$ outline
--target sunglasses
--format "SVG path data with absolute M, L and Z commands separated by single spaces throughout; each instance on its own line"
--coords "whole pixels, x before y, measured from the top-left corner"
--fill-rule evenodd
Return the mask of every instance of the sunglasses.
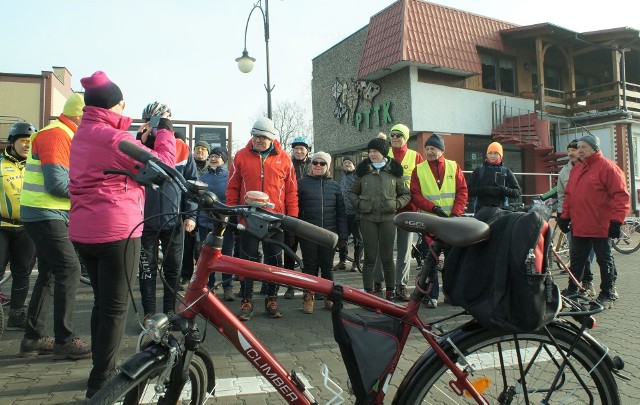
M 327 165 L 327 163 L 323 161 L 312 161 L 312 165 L 317 166 L 318 166 L 318 165 L 323 167 Z
M 30 145 L 31 142 L 30 139 L 26 138 L 28 139 L 23 139 L 16 141 L 19 143 L 23 145 L 23 146 Z
M 404 135 L 402 133 L 396 132 L 392 132 L 390 135 L 390 137 L 395 138 L 402 138 Z
M 199 146 L 198 146 L 193 149 L 197 152 L 207 152 L 207 148 Z

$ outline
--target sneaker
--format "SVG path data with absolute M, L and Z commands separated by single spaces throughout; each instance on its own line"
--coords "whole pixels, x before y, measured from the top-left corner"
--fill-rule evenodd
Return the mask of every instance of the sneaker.
M 426 300 L 426 307 L 429 308 L 437 308 L 438 304 L 437 300 L 432 298 Z
M 242 300 L 240 310 L 238 314 L 238 319 L 242 321 L 249 321 L 251 318 L 253 311 L 253 304 L 252 300 L 246 298 Z
M 9 304 L 10 302 L 10 297 L 5 294 L 1 292 L 0 293 L 0 305 L 5 306 Z
M 596 300 L 605 310 L 610 309 L 613 307 L 614 300 L 611 298 L 600 295 Z
M 396 299 L 401 301 L 408 302 L 410 301 L 410 294 L 405 286 L 401 286 L 396 289 L 395 296 Z
M 178 289 L 180 291 L 186 291 L 186 288 L 187 290 L 189 284 L 189 280 L 184 278 L 180 281 Z
M 594 287 L 593 282 L 589 281 L 585 281 L 584 283 L 583 281 L 584 295 L 585 295 L 589 297 L 596 297 L 596 292 Z
M 395 302 L 395 292 L 392 290 L 387 290 L 385 294 L 385 299 L 390 302 Z
M 613 300 L 618 300 L 619 298 L 619 294 L 618 294 L 616 289 L 615 286 L 612 288 L 611 297 Z
M 266 297 L 265 300 L 265 309 L 268 315 L 272 318 L 281 318 L 282 314 L 279 307 L 277 299 L 274 297 Z
M 382 283 L 374 282 L 374 286 L 373 295 L 383 298 L 383 290 Z
M 340 261 L 335 267 L 336 270 L 344 270 L 346 269 L 346 265 L 345 261 Z
M 324 308 L 327 310 L 331 310 L 333 306 L 333 302 L 327 298 L 325 298 L 324 301 Z
M 47 355 L 53 353 L 54 349 L 54 339 L 48 336 L 44 336 L 38 339 L 22 339 L 20 346 L 19 357 L 28 358 L 36 357 L 40 355 Z
M 306 314 L 312 314 L 314 309 L 314 295 L 306 291 L 303 295 L 303 301 L 302 312 Z
M 27 315 L 25 309 L 20 309 L 16 310 L 10 310 L 9 312 L 7 324 L 7 330 L 24 330 L 26 326 L 27 322 Z
M 76 360 L 90 358 L 92 353 L 90 346 L 86 343 L 82 341 L 78 338 L 75 338 L 70 341 L 66 343 L 62 344 L 55 344 L 53 352 L 54 352 L 54 359 L 62 360 L 67 359 Z
M 295 296 L 295 289 L 292 287 L 288 287 L 285 293 L 284 294 L 284 298 L 287 299 L 293 299 Z
M 235 301 L 235 295 L 232 288 L 227 288 L 225 289 L 224 290 L 223 297 L 224 301 Z
M 350 272 L 361 272 L 361 268 L 359 263 L 353 263 L 350 269 Z

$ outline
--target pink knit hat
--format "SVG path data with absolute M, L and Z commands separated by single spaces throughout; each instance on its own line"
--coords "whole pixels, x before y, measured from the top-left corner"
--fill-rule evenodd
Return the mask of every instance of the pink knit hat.
M 123 100 L 123 95 L 119 87 L 109 79 L 105 73 L 101 71 L 96 71 L 93 75 L 81 79 L 81 83 L 85 90 L 84 100 L 86 105 L 109 109 L 116 105 Z

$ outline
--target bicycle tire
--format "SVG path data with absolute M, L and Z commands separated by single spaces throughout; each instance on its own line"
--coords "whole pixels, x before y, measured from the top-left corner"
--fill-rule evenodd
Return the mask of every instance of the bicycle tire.
M 177 399 L 172 402 L 164 397 L 174 396 L 177 387 L 170 382 L 167 386 L 166 394 L 156 394 L 153 384 L 149 382 L 157 377 L 164 368 L 165 364 L 159 364 L 142 374 L 136 380 L 132 380 L 124 374 L 118 374 L 96 393 L 88 403 L 98 405 L 110 405 L 120 402 L 124 405 L 153 404 L 162 404 L 177 403 Z M 206 388 L 207 376 L 207 369 L 202 359 L 195 354 L 189 366 L 189 383 L 179 389 L 178 399 L 187 395 L 191 395 L 190 405 L 201 405 L 205 402 L 207 394 Z M 175 367 L 171 376 L 178 371 Z
M 640 247 L 640 223 L 636 221 L 630 221 L 628 220 L 623 223 L 621 228 L 622 236 L 620 239 L 612 239 L 612 247 L 618 252 L 624 254 L 630 254 L 637 251 Z
M 557 372 L 559 355 L 543 330 L 518 335 L 519 350 L 515 349 L 514 336 L 507 333 L 483 329 L 475 332 L 465 333 L 457 338 L 455 344 L 475 368 L 474 377 L 469 377 L 471 381 L 479 377 L 489 377 L 491 382 L 483 394 L 489 403 L 528 404 L 539 404 L 550 389 L 553 379 Z M 565 403 L 578 404 L 599 403 L 615 405 L 621 404 L 616 382 L 611 371 L 604 362 L 598 363 L 600 358 L 593 348 L 583 339 L 579 339 L 574 349 L 570 362 L 576 371 L 566 368 L 550 397 L 550 403 Z M 449 382 L 455 378 L 434 353 L 429 359 L 423 370 L 406 384 L 401 384 L 393 404 L 458 404 L 462 403 L 475 404 L 476 400 L 465 395 L 457 396 L 449 386 Z M 561 327 L 551 325 L 547 327 L 564 352 L 572 344 L 575 334 Z M 526 383 L 528 395 L 528 403 L 525 399 L 524 391 L 518 381 L 520 374 L 518 370 L 517 355 L 518 351 L 531 358 L 523 360 L 523 369 L 527 370 Z M 458 357 L 450 345 L 444 344 L 445 349 L 454 362 Z M 504 371 L 501 369 L 499 359 L 501 353 L 505 364 Z M 580 377 L 587 387 L 581 387 L 578 382 Z M 591 403 L 587 391 L 596 398 Z M 503 386 L 505 380 L 508 387 L 506 395 Z M 593 374 L 588 373 L 593 368 Z

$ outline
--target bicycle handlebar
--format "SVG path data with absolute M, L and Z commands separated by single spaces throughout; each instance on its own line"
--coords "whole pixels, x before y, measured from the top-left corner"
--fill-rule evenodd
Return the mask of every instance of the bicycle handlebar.
M 261 208 L 246 205 L 230 206 L 221 203 L 215 194 L 205 191 L 196 184 L 187 181 L 178 171 L 164 163 L 154 155 L 130 141 L 121 141 L 118 145 L 119 150 L 133 159 L 145 165 L 137 176 L 131 176 L 142 184 L 157 185 L 164 180 L 171 179 L 179 186 L 183 193 L 193 198 L 200 208 L 211 210 L 219 215 L 238 215 L 247 218 L 252 217 L 262 223 L 275 224 L 282 230 L 292 233 L 301 238 L 332 249 L 337 245 L 338 237 L 335 233 L 296 218 L 277 213 L 271 212 Z M 254 221 L 247 221 L 249 231 L 252 235 L 263 238 L 267 235 L 264 229 L 252 229 Z M 261 228 L 263 225 L 256 225 L 255 228 Z

